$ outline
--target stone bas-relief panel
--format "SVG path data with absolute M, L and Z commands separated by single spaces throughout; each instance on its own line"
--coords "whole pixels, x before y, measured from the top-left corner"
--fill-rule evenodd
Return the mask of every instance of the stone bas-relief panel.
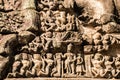
M 60 79 L 69 78 L 101 78 L 110 79 L 114 78 L 116 79 L 120 79 L 120 4 L 120 0 L 105 0 L 107 1 L 101 0 L 0 0 L 0 79 L 25 78 L 62 78 Z

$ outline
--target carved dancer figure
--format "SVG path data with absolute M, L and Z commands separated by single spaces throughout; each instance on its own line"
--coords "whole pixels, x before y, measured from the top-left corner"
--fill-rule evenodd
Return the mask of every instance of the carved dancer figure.
M 81 54 L 77 54 L 77 56 L 76 60 L 77 58 L 76 63 L 76 71 L 77 75 L 81 76 L 84 71 L 85 73 L 83 63 L 83 57 L 82 59 Z
M 69 74 L 74 74 L 75 72 L 75 62 L 76 58 L 74 57 L 76 57 L 74 53 L 73 55 L 72 51 L 71 53 L 72 47 L 74 45 L 70 44 L 69 44 L 67 48 L 67 53 L 64 54 L 64 57 L 66 57 L 65 64 L 66 73 Z
M 100 77 L 101 75 L 102 73 L 103 75 L 103 69 L 102 64 L 103 66 L 104 59 L 103 55 L 99 54 L 101 53 L 96 53 L 93 59 L 92 57 L 91 59 L 93 66 L 91 72 L 92 70 L 93 77 Z
M 24 77 L 28 77 L 26 75 L 26 73 L 29 69 L 30 71 L 31 63 L 29 59 L 29 57 L 27 53 L 20 53 L 22 54 L 22 58 L 21 63 L 22 61 L 22 66 L 20 70 L 20 75 Z
M 43 72 L 44 71 L 39 71 L 38 76 L 50 76 L 52 71 L 52 69 L 54 62 L 52 59 L 53 56 L 52 53 L 48 53 L 46 54 L 46 58 L 44 58 L 44 60 L 46 63 L 45 67 L 45 71 Z
M 44 62 L 41 57 L 40 54 L 33 54 L 33 59 L 32 60 L 34 64 L 33 68 L 32 66 L 32 71 L 27 71 L 26 74 L 31 77 L 39 76 L 38 75 L 38 73 L 43 70 L 44 64 Z
M 114 64 L 115 59 L 110 56 L 105 56 L 105 63 L 104 61 L 105 69 L 104 74 L 102 76 L 109 78 L 112 78 L 114 73 L 113 62 Z
M 21 55 L 19 54 L 15 56 L 15 60 L 12 66 L 12 73 L 9 73 L 7 77 L 10 78 L 15 78 L 19 77 L 20 69 L 22 66 L 21 59 Z

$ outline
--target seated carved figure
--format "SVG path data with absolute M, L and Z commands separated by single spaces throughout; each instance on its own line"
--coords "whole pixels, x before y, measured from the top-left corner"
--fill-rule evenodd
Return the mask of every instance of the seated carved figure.
M 91 59 L 93 66 L 91 72 L 92 70 L 93 77 L 101 77 L 101 76 L 103 73 L 103 67 L 102 66 L 104 61 L 104 57 L 99 53 L 96 53 L 94 57 L 93 59 L 92 57 L 92 61 Z

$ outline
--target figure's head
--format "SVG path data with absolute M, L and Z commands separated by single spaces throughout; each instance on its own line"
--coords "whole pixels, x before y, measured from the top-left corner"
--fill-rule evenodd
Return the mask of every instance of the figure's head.
M 51 32 L 46 32 L 46 37 L 48 38 L 52 38 L 52 36 L 53 36 Z
M 71 51 L 73 47 L 72 43 L 70 43 L 69 45 L 68 43 L 67 50 L 68 52 L 72 52 Z
M 41 60 L 41 58 L 40 54 L 33 54 L 33 58 L 36 60 Z
M 81 56 L 80 52 L 78 55 L 77 53 L 77 56 Z
M 24 60 L 28 60 L 29 58 L 27 53 L 22 53 L 22 59 Z
M 19 54 L 15 55 L 15 61 L 21 60 L 21 56 L 22 55 Z
M 102 35 L 100 33 L 96 33 L 93 35 L 93 39 L 97 39 L 100 40 Z
M 106 35 L 102 38 L 105 40 L 110 40 L 110 35 Z
M 108 61 L 110 61 L 112 58 L 111 57 L 107 55 L 106 57 L 105 55 L 105 60 Z
M 34 40 L 35 43 L 39 43 L 40 42 L 40 38 L 38 37 L 37 36 Z
M 51 59 L 53 55 L 51 54 L 53 53 L 47 53 L 46 56 L 47 59 Z
M 98 53 L 96 53 L 94 57 L 95 60 L 102 60 L 103 58 L 102 54 Z

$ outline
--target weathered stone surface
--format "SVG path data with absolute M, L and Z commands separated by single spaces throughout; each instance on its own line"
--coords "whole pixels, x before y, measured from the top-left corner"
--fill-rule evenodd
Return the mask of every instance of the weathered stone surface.
M 0 79 L 13 80 L 25 80 L 29 79 L 34 80 L 32 79 L 49 80 L 53 79 L 56 80 L 83 80 L 90 79 L 94 80 L 103 79 L 120 79 L 120 4 L 120 0 L 0 0 L 0 65 Z
M 10 35 L 0 36 L 2 37 L 0 41 L 0 54 L 5 54 L 3 53 L 7 54 L 11 54 L 12 53 L 14 48 L 18 45 L 17 35 L 15 34 L 8 34 Z
M 21 31 L 20 33 L 19 31 L 18 38 L 19 44 L 25 45 L 26 44 L 27 44 L 32 41 L 35 37 L 36 36 L 32 33 L 28 31 Z

